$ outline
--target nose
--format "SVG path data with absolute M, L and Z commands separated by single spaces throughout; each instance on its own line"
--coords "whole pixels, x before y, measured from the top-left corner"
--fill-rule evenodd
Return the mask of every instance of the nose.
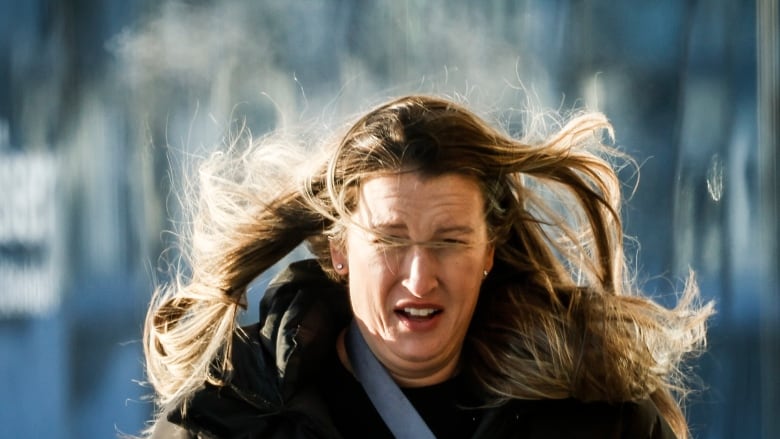
M 412 245 L 408 253 L 406 260 L 406 272 L 402 284 L 411 294 L 417 297 L 422 297 L 430 293 L 438 286 L 437 269 L 437 262 L 432 250 L 419 245 Z

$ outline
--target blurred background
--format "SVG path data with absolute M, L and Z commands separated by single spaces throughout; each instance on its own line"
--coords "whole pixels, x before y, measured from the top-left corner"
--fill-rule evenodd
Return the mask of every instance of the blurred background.
M 176 241 L 170 232 L 181 218 L 175 195 L 192 159 L 214 149 L 228 129 L 244 119 L 254 134 L 312 124 L 332 126 L 388 97 L 414 92 L 461 96 L 490 116 L 508 122 L 530 102 L 543 108 L 587 107 L 604 111 L 615 124 L 618 144 L 641 163 L 639 184 L 624 212 L 627 231 L 638 240 L 629 253 L 647 292 L 670 304 L 689 268 L 696 270 L 704 298 L 718 302 L 707 353 L 693 363 L 701 388 L 689 398 L 688 416 L 696 438 L 780 438 L 780 299 L 778 289 L 778 71 L 778 0 L 639 1 L 577 0 L 431 0 L 367 1 L 353 0 L 249 1 L 0 0 L 0 378 L 0 438 L 106 438 L 139 433 L 151 415 L 140 341 L 144 315 L 154 284 L 165 280 L 159 256 Z M 256 319 L 256 306 L 250 306 L 244 319 Z

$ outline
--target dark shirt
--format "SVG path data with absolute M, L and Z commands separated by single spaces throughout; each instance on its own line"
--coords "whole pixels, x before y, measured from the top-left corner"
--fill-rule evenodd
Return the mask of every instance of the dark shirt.
M 331 416 L 336 427 L 345 439 L 354 438 L 394 438 L 372 403 L 361 385 L 347 369 L 343 366 L 335 353 L 328 358 L 321 385 L 322 393 Z M 476 429 L 482 410 L 472 408 L 474 400 L 467 390 L 466 380 L 459 375 L 452 379 L 436 385 L 417 388 L 402 388 L 403 392 L 435 435 L 440 438 L 470 438 Z

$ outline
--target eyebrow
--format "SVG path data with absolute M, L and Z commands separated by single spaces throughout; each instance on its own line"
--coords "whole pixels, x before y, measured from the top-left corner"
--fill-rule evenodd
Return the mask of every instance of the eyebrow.
M 444 226 L 435 230 L 435 235 L 452 233 L 463 234 L 469 234 L 474 233 L 474 228 L 468 225 L 453 225 L 451 226 Z M 370 228 L 384 232 L 393 231 L 405 231 L 408 229 L 406 225 L 398 223 L 378 223 L 370 225 Z
M 455 233 L 462 234 L 467 234 L 474 233 L 474 229 L 470 226 L 464 225 L 460 225 L 458 226 L 451 226 L 440 228 L 435 231 L 440 234 Z

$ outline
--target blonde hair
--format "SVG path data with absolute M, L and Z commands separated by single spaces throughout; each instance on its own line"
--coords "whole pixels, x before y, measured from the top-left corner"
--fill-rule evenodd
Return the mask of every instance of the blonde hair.
M 620 214 L 620 185 L 613 162 L 622 155 L 601 141 L 612 133 L 608 120 L 600 113 L 582 113 L 570 119 L 551 136 L 534 141 L 516 139 L 491 126 L 469 110 L 449 100 L 426 96 L 408 96 L 385 103 L 356 121 L 301 178 L 283 173 L 267 179 L 269 151 L 286 149 L 266 140 L 245 150 L 213 156 L 201 166 L 199 196 L 192 230 L 189 278 L 158 290 L 148 313 L 144 336 L 148 376 L 162 406 L 183 404 L 205 381 L 219 386 L 231 367 L 230 354 L 236 314 L 244 300 L 247 284 L 304 241 L 333 279 L 339 279 L 330 264 L 329 240 L 342 237 L 345 224 L 357 202 L 356 190 L 364 179 L 380 173 L 413 171 L 432 176 L 453 173 L 471 176 L 480 184 L 485 200 L 485 216 L 495 249 L 495 266 L 484 283 L 464 347 L 463 364 L 496 404 L 512 398 L 577 398 L 583 400 L 630 401 L 651 397 L 679 437 L 687 437 L 687 425 L 678 400 L 685 392 L 683 359 L 705 347 L 705 322 L 713 312 L 712 304 L 700 305 L 694 280 L 690 278 L 675 309 L 666 309 L 640 294 L 626 270 Z M 300 169 L 299 163 L 284 159 L 275 169 Z

